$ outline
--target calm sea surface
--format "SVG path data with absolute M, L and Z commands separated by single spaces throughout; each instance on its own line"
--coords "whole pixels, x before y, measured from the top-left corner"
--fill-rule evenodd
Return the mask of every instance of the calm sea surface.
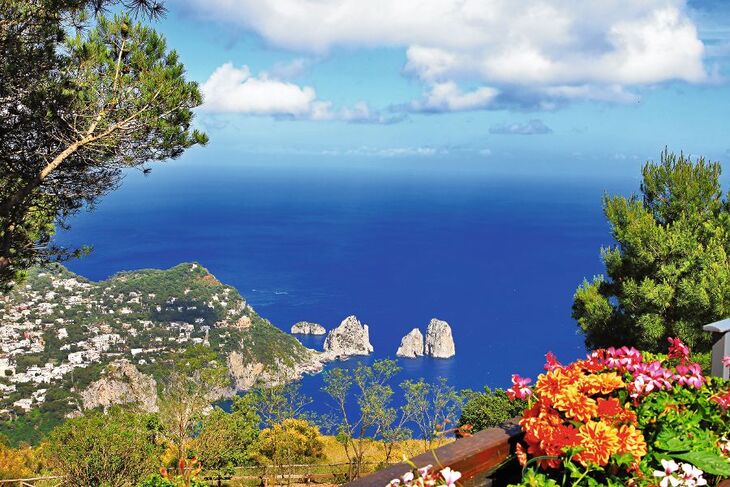
M 103 279 L 116 272 L 147 267 L 166 268 L 184 261 L 198 261 L 223 281 L 236 287 L 260 313 L 285 331 L 296 321 L 309 320 L 334 328 L 346 315 L 355 314 L 370 327 L 375 353 L 371 358 L 393 357 L 402 336 L 416 326 L 423 330 L 433 316 L 450 322 L 455 337 L 457 357 L 446 360 L 428 359 L 400 360 L 403 370 L 398 379 L 445 376 L 458 388 L 506 387 L 513 372 L 534 376 L 541 367 L 547 350 L 567 361 L 584 354 L 583 341 L 570 314 L 573 291 L 583 278 L 602 272 L 598 248 L 611 242 L 609 228 L 601 212 L 601 196 L 605 191 L 629 193 L 638 187 L 634 174 L 610 180 L 504 176 L 475 171 L 421 170 L 415 166 L 400 170 L 353 168 L 296 169 L 295 164 L 245 167 L 229 164 L 210 165 L 186 162 L 173 163 L 147 177 L 130 173 L 121 189 L 107 197 L 93 213 L 83 213 L 72 220 L 72 230 L 59 236 L 62 242 L 93 245 L 94 253 L 68 265 L 73 271 L 92 279 Z M 320 376 L 304 379 L 302 388 L 316 399 L 314 408 L 325 412 Z M 306 346 L 321 347 L 323 339 L 302 339 Z

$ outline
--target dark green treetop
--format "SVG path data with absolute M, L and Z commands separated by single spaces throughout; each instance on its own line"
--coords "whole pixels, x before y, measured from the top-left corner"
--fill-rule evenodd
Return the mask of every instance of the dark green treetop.
M 699 158 L 694 161 L 683 154 L 676 155 L 665 150 L 659 162 L 646 162 L 642 171 L 641 197 L 604 196 L 604 212 L 611 225 L 615 245 L 602 248 L 601 253 L 607 273 L 583 282 L 574 295 L 573 314 L 585 336 L 588 348 L 629 345 L 653 352 L 666 352 L 668 337 L 678 336 L 697 352 L 707 352 L 711 345 L 711 336 L 702 330 L 702 325 L 727 317 L 730 312 L 730 217 L 727 200 L 723 196 L 719 180 L 721 169 L 719 163 Z

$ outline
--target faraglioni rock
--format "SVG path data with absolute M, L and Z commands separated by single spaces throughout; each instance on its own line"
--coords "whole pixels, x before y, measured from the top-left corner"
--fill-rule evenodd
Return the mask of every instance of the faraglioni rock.
M 401 343 L 396 353 L 397 357 L 413 358 L 425 355 L 424 354 L 424 338 L 421 332 L 418 328 L 415 328 L 401 339 Z
M 324 335 L 326 333 L 326 329 L 322 325 L 315 323 L 304 321 L 302 321 L 295 324 L 291 327 L 291 333 L 294 334 L 320 335 Z
M 434 318 L 430 322 L 427 329 L 425 344 L 425 355 L 437 358 L 448 358 L 455 355 L 455 346 L 451 329 L 448 323 Z
M 367 355 L 374 351 L 369 339 L 369 330 L 368 325 L 363 325 L 353 314 L 344 319 L 339 326 L 331 330 L 328 334 L 325 340 L 323 357 L 325 360 L 340 359 L 360 355 Z

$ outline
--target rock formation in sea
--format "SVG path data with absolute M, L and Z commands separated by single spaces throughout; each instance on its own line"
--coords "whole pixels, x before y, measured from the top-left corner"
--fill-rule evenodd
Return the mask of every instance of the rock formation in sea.
M 396 353 L 397 357 L 413 358 L 425 355 L 424 354 L 424 338 L 421 332 L 418 328 L 415 328 L 402 338 L 400 345 Z
M 455 346 L 451 329 L 448 323 L 434 318 L 430 322 L 427 329 L 425 343 L 425 355 L 437 358 L 448 358 L 455 355 Z
M 367 355 L 374 351 L 369 339 L 369 330 L 368 325 L 363 325 L 353 314 L 344 319 L 339 326 L 331 330 L 328 334 L 325 340 L 323 358 L 325 360 L 341 359 L 359 355 Z
M 101 407 L 106 410 L 110 406 L 118 404 L 137 404 L 143 411 L 154 412 L 158 410 L 156 381 L 152 377 L 139 372 L 135 365 L 124 358 L 111 363 L 107 366 L 101 378 L 90 384 L 88 388 L 81 393 L 83 409 L 91 409 Z
M 322 335 L 326 334 L 326 329 L 322 325 L 315 323 L 304 321 L 302 321 L 295 324 L 291 327 L 291 333 L 294 334 Z

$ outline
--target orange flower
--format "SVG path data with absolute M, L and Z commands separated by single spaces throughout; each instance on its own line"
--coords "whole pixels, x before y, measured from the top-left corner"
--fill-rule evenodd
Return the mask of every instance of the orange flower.
M 619 375 L 614 372 L 609 372 L 607 373 L 592 375 L 586 375 L 582 377 L 579 382 L 579 387 L 582 392 L 589 395 L 602 394 L 608 394 L 618 389 L 625 387 L 623 380 Z
M 619 451 L 620 443 L 617 430 L 613 427 L 603 422 L 589 421 L 580 427 L 578 435 L 581 441 L 580 446 L 585 449 L 577 454 L 575 459 L 583 465 L 593 464 L 601 466 L 605 466 L 608 462 L 611 456 Z
M 516 447 L 515 452 L 517 458 L 521 466 L 524 467 L 527 461 L 527 453 L 522 443 L 518 443 Z
M 632 425 L 622 425 L 617 432 L 620 444 L 619 448 L 621 452 L 630 453 L 638 463 L 641 458 L 647 454 L 647 446 L 644 438 L 642 432 L 638 430 Z
M 556 397 L 560 395 L 564 388 L 573 383 L 576 379 L 576 375 L 573 370 L 558 368 L 539 376 L 533 391 L 538 394 L 541 402 L 548 406 L 551 406 Z
M 587 421 L 598 415 L 597 404 L 595 400 L 585 395 L 580 392 L 577 385 L 572 384 L 563 388 L 561 392 L 555 396 L 553 406 L 558 410 L 564 412 L 568 418 L 574 418 L 581 421 Z
M 598 411 L 598 416 L 602 419 L 612 424 L 628 422 L 636 422 L 636 415 L 634 412 L 622 407 L 618 399 L 612 397 L 607 399 L 599 398 L 597 399 Z

